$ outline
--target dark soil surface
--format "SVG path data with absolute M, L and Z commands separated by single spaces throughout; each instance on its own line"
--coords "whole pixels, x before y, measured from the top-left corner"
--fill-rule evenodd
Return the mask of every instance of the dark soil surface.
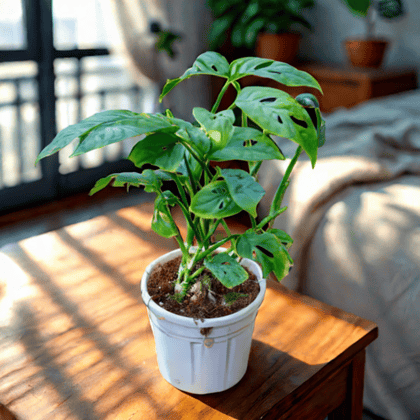
M 170 312 L 183 316 L 190 317 L 195 319 L 212 318 L 220 317 L 234 313 L 247 306 L 255 299 L 259 292 L 260 288 L 256 276 L 245 268 L 249 274 L 249 278 L 242 284 L 231 289 L 226 288 L 216 279 L 212 275 L 208 270 L 204 270 L 198 278 L 198 284 L 195 288 L 196 292 L 189 293 L 184 299 L 181 304 L 168 296 L 174 295 L 174 281 L 176 280 L 179 266 L 181 262 L 181 256 L 162 265 L 156 266 L 148 281 L 148 291 L 154 302 Z M 248 295 L 245 297 L 240 297 L 233 303 L 227 305 L 225 301 L 224 295 L 234 292 Z M 208 276 L 209 282 L 201 282 L 204 276 Z M 207 285 L 210 281 L 210 288 L 208 289 Z

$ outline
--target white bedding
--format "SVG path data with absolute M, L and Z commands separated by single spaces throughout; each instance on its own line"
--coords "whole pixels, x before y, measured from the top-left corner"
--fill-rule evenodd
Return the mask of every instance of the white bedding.
M 365 406 L 377 414 L 389 419 L 420 419 L 420 91 L 407 93 L 369 102 L 351 110 L 341 110 L 325 118 L 327 126 L 327 142 L 320 150 L 315 170 L 311 169 L 308 158 L 300 159 L 292 175 L 291 182 L 283 203 L 291 207 L 277 219 L 274 226 L 286 230 L 295 240 L 290 252 L 295 261 L 295 267 L 282 283 L 286 286 L 376 322 L 379 326 L 379 338 L 368 348 L 366 365 Z M 264 214 L 287 166 L 287 162 L 266 162 L 261 168 L 259 178 L 267 193 L 259 208 Z M 286 156 L 292 157 L 296 145 L 279 138 L 279 145 Z

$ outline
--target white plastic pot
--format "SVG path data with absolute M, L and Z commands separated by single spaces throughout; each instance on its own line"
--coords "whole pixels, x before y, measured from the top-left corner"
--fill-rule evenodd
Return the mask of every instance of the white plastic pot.
M 181 390 L 196 394 L 204 394 L 223 391 L 233 386 L 241 380 L 245 373 L 247 368 L 255 320 L 259 308 L 263 300 L 266 288 L 266 282 L 263 278 L 259 265 L 249 259 L 243 259 L 241 264 L 255 274 L 259 282 L 260 291 L 255 300 L 248 306 L 233 314 L 217 318 L 198 320 L 178 315 L 165 310 L 153 301 L 147 291 L 147 284 L 149 276 L 156 264 L 162 264 L 181 255 L 180 249 L 168 253 L 158 258 L 147 267 L 141 281 L 141 290 L 142 298 L 147 307 L 149 318 L 154 335 L 159 369 L 163 377 L 171 384 Z

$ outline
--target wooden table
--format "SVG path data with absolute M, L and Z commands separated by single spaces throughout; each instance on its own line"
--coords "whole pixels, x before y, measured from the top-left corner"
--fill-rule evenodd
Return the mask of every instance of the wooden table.
M 0 365 L 0 401 L 21 420 L 54 419 L 97 420 L 122 419 L 322 419 L 328 414 L 331 419 L 361 419 L 365 349 L 377 336 L 378 330 L 374 323 L 287 290 L 281 286 L 270 286 L 257 318 L 248 370 L 241 382 L 231 389 L 222 393 L 203 396 L 191 395 L 175 389 L 162 378 L 158 370 L 152 334 L 140 295 L 139 282 L 145 267 L 157 256 L 175 248 L 174 241 L 161 238 L 150 231 L 152 204 L 143 204 L 38 236 L 4 247 L 0 253 Z

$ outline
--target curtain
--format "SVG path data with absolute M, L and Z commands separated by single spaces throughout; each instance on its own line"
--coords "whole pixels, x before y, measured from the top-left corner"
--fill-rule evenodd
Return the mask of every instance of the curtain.
M 141 86 L 145 86 L 156 83 L 160 91 L 167 79 L 171 79 L 181 76 L 187 68 L 191 67 L 196 57 L 207 50 L 207 35 L 209 31 L 211 22 L 211 14 L 206 5 L 206 0 L 110 0 L 113 18 L 116 22 L 120 33 L 121 45 L 116 49 L 128 57 L 137 83 Z M 174 116 L 188 120 L 192 120 L 192 108 L 197 106 L 208 108 L 210 100 L 210 86 L 208 77 L 199 76 L 190 78 L 179 85 L 167 95 L 163 102 L 163 108 L 170 108 Z M 155 47 L 157 35 L 149 31 L 151 22 L 158 22 L 162 30 L 169 30 L 182 36 L 180 40 L 175 41 L 174 47 L 176 54 L 172 60 L 165 52 L 158 52 Z

